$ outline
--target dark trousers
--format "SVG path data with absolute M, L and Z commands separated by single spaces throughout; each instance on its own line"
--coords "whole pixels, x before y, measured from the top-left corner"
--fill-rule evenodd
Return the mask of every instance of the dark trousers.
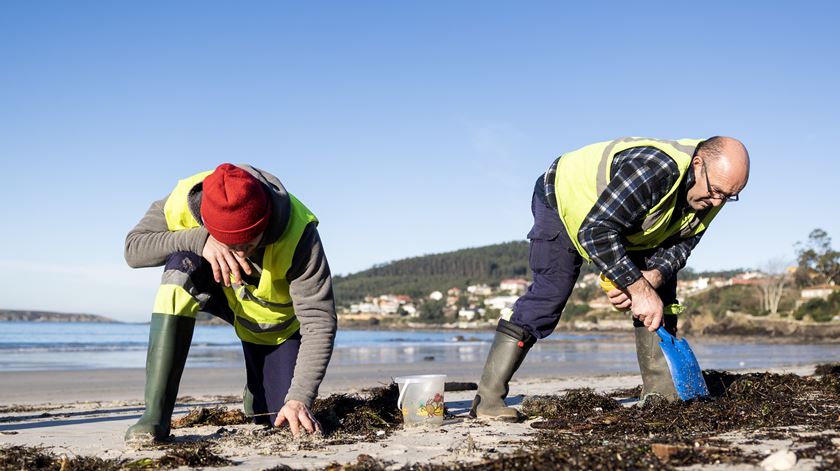
M 293 375 L 301 340 L 300 332 L 296 333 L 280 345 L 262 345 L 241 341 L 245 359 L 247 382 L 246 386 L 253 396 L 253 408 L 255 414 L 276 413 L 283 406 Z M 176 270 L 188 276 L 183 279 L 183 286 L 200 304 L 200 312 L 206 312 L 233 325 L 235 316 L 227 301 L 221 285 L 214 281 L 210 264 L 200 256 L 192 252 L 175 252 L 167 258 L 165 270 Z M 273 423 L 277 414 L 265 416 L 255 415 L 255 423 Z
M 556 209 L 550 207 L 546 199 L 541 175 L 536 183 L 531 203 L 534 224 L 527 236 L 530 241 L 529 248 L 529 264 L 532 272 L 533 282 L 525 294 L 518 299 L 514 305 L 510 322 L 525 329 L 538 339 L 545 338 L 554 331 L 578 278 L 583 259 L 571 241 Z M 656 290 L 665 305 L 676 303 L 676 274 Z M 629 252 L 630 259 L 643 270 L 647 267 L 647 258 L 652 251 Z M 677 315 L 666 315 L 664 319 L 666 330 L 676 333 Z M 633 319 L 634 326 L 639 327 L 644 325 L 637 319 Z

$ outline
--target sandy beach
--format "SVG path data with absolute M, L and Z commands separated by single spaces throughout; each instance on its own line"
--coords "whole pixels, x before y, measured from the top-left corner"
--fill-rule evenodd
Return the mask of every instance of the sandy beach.
M 343 465 L 369 460 L 393 470 L 413 463 L 453 466 L 457 463 L 478 463 L 488 459 L 498 459 L 523 448 L 534 439 L 536 418 L 515 425 L 471 420 L 466 413 L 475 391 L 446 392 L 445 400 L 449 415 L 440 428 L 393 429 L 372 440 L 362 438 L 343 443 L 315 437 L 292 438 L 287 431 L 269 431 L 252 424 L 224 426 L 204 425 L 172 430 L 175 443 L 210 443 L 213 453 L 233 462 L 227 469 L 260 470 L 283 466 L 299 469 L 317 469 L 336 464 Z M 0 443 L 4 447 L 17 445 L 46 447 L 50 452 L 68 457 L 94 456 L 104 459 L 132 460 L 161 457 L 166 451 L 165 447 L 132 447 L 123 442 L 123 433 L 142 413 L 143 371 L 138 369 L 116 369 L 112 370 L 1 373 L 2 401 L 0 405 Z M 479 364 L 421 364 L 407 365 L 348 366 L 331 368 L 319 396 L 352 392 L 388 384 L 394 371 L 404 374 L 447 372 L 449 381 L 477 381 Z M 186 370 L 175 414 L 176 419 L 194 408 L 223 405 L 233 409 L 242 408 L 239 399 L 244 381 L 244 371 L 232 368 Z M 509 402 L 521 408 L 524 396 L 561 394 L 579 388 L 592 388 L 597 393 L 625 390 L 640 385 L 639 375 L 573 376 L 546 375 L 543 367 L 530 366 L 512 382 Z M 694 466 L 705 469 L 756 469 L 756 456 L 796 447 L 795 440 L 783 438 L 769 439 L 752 439 L 750 433 L 732 436 L 728 446 L 744 448 L 738 451 L 752 454 L 751 464 L 709 464 Z M 814 374 L 814 365 L 772 369 L 772 373 L 792 373 L 805 376 Z M 816 469 L 821 462 L 814 458 L 798 459 L 794 469 Z M 618 398 L 622 405 L 630 407 L 637 403 L 633 397 Z M 832 438 L 836 434 L 824 429 L 825 436 Z

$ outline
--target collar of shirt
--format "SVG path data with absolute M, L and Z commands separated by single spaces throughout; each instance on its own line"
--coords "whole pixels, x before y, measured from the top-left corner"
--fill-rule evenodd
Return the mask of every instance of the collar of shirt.
M 690 209 L 687 199 L 687 193 L 690 188 L 694 185 L 695 180 L 693 168 L 691 165 L 687 171 L 679 190 L 679 201 L 683 201 L 681 206 L 684 212 L 685 211 Z

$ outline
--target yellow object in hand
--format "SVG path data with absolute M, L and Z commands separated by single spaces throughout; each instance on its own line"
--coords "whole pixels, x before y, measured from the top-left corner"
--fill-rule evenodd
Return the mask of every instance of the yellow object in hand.
M 602 273 L 599 276 L 599 283 L 601 287 L 604 291 L 606 293 L 613 290 L 619 288 L 615 284 Z M 613 306 L 616 310 L 624 312 L 631 310 L 628 308 L 622 309 L 616 308 L 618 307 Z
M 617 288 L 617 286 L 609 279 L 602 273 L 599 276 L 599 283 L 601 287 L 605 293 Z

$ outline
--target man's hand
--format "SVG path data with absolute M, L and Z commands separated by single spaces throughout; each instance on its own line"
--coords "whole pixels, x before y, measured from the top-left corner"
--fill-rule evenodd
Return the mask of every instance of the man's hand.
M 289 426 L 292 433 L 295 437 L 299 436 L 301 425 L 309 433 L 321 432 L 321 427 L 319 423 L 306 405 L 299 401 L 293 400 L 289 400 L 279 412 L 275 421 L 275 426 L 279 427 L 288 421 Z
M 609 300 L 617 310 L 624 311 L 630 309 L 632 305 L 632 300 L 625 291 L 618 288 L 615 288 L 605 293 Z
M 653 332 L 661 325 L 663 316 L 663 303 L 653 287 L 648 281 L 646 277 L 643 276 L 627 287 L 632 303 L 633 316 L 642 321 L 649 331 Z
M 240 269 L 247 274 L 251 275 L 251 267 L 247 260 L 232 250 L 226 245 L 218 241 L 212 235 L 208 237 L 201 255 L 211 264 L 214 278 L 216 282 L 222 283 L 226 286 L 230 286 L 232 274 L 234 282 L 241 283 L 241 278 Z

